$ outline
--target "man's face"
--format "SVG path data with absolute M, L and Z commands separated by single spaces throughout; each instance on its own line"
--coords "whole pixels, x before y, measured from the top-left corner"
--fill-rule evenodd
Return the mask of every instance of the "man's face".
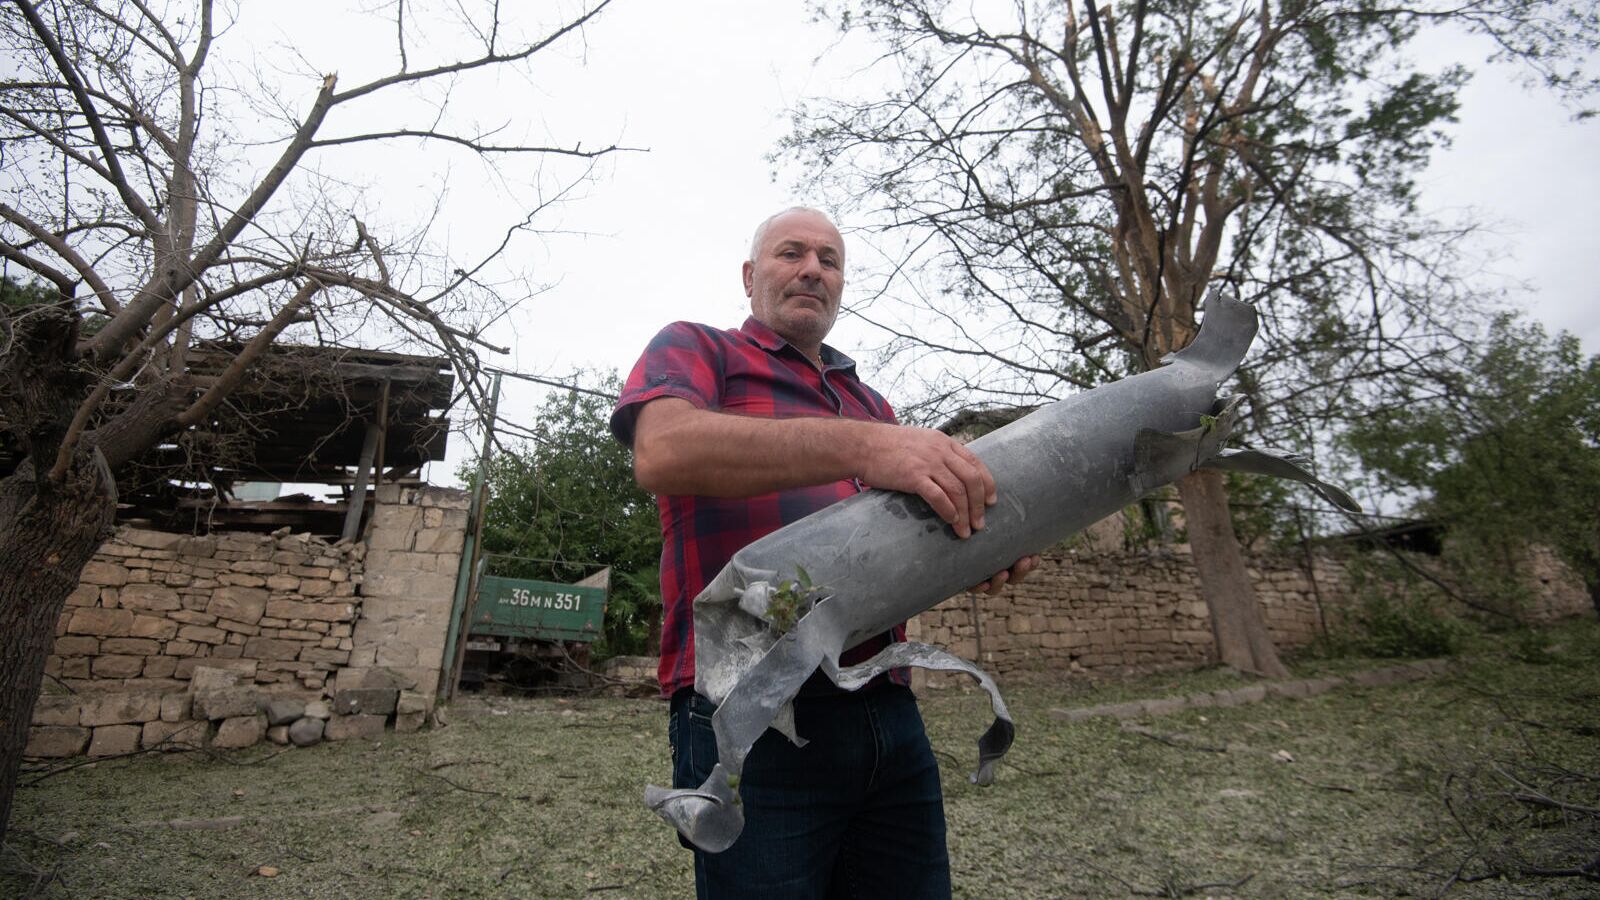
M 811 211 L 791 211 L 770 221 L 760 241 L 755 258 L 743 265 L 744 286 L 755 317 L 804 352 L 814 355 L 831 329 L 838 314 L 844 279 L 844 253 L 841 235 L 826 217 Z

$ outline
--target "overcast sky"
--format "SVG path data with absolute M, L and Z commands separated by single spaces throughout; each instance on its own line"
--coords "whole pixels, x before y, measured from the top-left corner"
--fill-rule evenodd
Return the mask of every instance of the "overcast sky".
M 601 177 L 547 223 L 575 233 L 551 236 L 528 260 L 554 289 L 527 303 L 491 337 L 514 351 L 496 361 L 508 368 L 558 377 L 580 368 L 628 368 L 654 331 L 675 318 L 735 326 L 748 312 L 738 276 L 752 227 L 767 214 L 788 205 L 821 200 L 792 190 L 799 172 L 774 172 L 766 157 L 786 130 L 788 107 L 802 97 L 861 91 L 861 48 L 841 44 L 832 27 L 810 23 L 801 2 L 758 0 L 669 3 L 622 0 L 555 59 L 535 68 L 537 86 L 508 82 L 501 88 L 452 96 L 452 102 L 483 104 L 479 115 L 589 146 L 617 141 L 649 151 L 616 155 L 599 168 Z M 1478 73 L 1465 93 L 1453 148 L 1440 152 L 1424 180 L 1424 205 L 1439 212 L 1470 211 L 1495 225 L 1496 235 L 1478 251 L 1507 286 L 1526 282 L 1532 290 L 1512 293 L 1549 329 L 1576 332 L 1589 353 L 1600 352 L 1600 297 L 1593 273 L 1600 254 L 1600 230 L 1591 222 L 1600 192 L 1600 123 L 1576 124 L 1554 100 L 1516 85 L 1510 72 L 1482 65 L 1483 48 L 1440 43 L 1430 52 L 1460 57 Z M 281 28 L 312 64 L 348 80 L 393 62 L 394 35 L 377 20 L 351 20 L 307 34 L 297 23 L 326 16 L 325 3 L 276 8 L 270 25 L 246 17 L 242 29 L 252 42 Z M 462 245 L 481 239 L 481 227 L 515 212 L 507 195 L 473 187 L 477 168 L 451 160 L 449 231 Z M 508 385 L 504 413 L 527 423 L 540 394 L 530 387 Z M 423 181 L 378 166 L 387 194 L 397 195 Z M 470 444 L 453 438 L 450 464 L 428 473 L 435 483 L 448 481 Z M 830 341 L 846 351 L 866 338 L 846 319 Z

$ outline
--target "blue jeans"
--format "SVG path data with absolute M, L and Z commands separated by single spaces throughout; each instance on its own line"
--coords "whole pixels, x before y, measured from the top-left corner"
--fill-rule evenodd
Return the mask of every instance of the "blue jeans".
M 938 771 L 913 694 L 903 686 L 882 683 L 857 692 L 796 699 L 796 731 L 809 742 L 803 749 L 769 728 L 748 754 L 740 782 L 746 826 L 738 840 L 722 854 L 695 850 L 696 887 L 699 899 L 746 897 L 775 900 L 790 898 L 948 898 L 951 892 L 943 804 Z M 707 699 L 686 688 L 672 697 L 669 732 L 673 753 L 674 787 L 699 787 L 718 759 L 711 718 L 715 708 Z

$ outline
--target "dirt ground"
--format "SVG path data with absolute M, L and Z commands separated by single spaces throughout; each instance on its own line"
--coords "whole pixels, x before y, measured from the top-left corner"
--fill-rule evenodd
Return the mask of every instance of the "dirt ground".
M 931 692 L 922 705 L 944 773 L 957 897 L 1600 897 L 1600 881 L 1560 873 L 1600 858 L 1600 624 L 1579 621 L 1550 631 L 1543 638 L 1485 635 L 1443 675 L 1401 685 L 1341 688 L 1306 700 L 1282 699 L 1126 721 L 1099 718 L 1069 723 L 1051 710 L 1236 687 L 1249 681 L 1220 670 L 1113 681 L 1069 680 L 1007 687 L 1019 737 L 997 784 L 981 789 L 965 782 L 989 711 L 983 695 L 962 689 Z M 668 779 L 665 704 L 639 699 L 493 697 L 457 702 L 444 729 L 288 751 L 270 746 L 228 754 L 158 754 L 25 772 L 9 846 L 0 862 L 0 897 L 557 897 L 692 897 L 690 857 L 640 802 L 643 785 Z M 1295 661 L 1297 677 L 1392 665 L 1393 660 Z

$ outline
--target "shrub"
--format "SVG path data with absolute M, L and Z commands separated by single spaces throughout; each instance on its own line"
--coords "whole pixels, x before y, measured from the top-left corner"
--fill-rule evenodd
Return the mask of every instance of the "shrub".
M 1414 600 L 1369 595 L 1364 601 L 1358 620 L 1362 632 L 1357 645 L 1367 654 L 1379 657 L 1427 657 L 1453 655 L 1457 652 L 1467 629 L 1458 621 L 1441 613 L 1428 604 Z

